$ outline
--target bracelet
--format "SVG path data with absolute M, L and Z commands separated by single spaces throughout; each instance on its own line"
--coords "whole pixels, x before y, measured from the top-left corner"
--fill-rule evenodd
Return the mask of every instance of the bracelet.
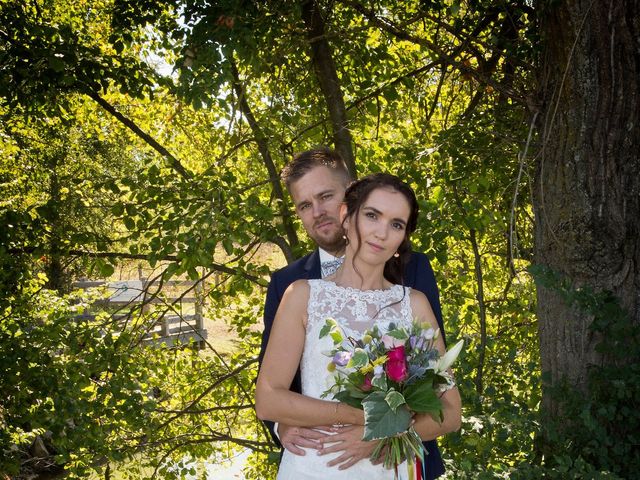
M 338 410 L 340 402 L 335 402 L 334 413 L 336 420 L 334 423 L 334 425 L 338 427 L 342 427 L 343 425 L 343 424 L 340 420 L 338 414 Z

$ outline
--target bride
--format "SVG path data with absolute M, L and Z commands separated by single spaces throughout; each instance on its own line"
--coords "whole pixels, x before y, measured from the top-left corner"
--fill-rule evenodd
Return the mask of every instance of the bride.
M 284 295 L 277 313 L 256 386 L 256 412 L 260 419 L 300 426 L 331 426 L 316 428 L 335 433 L 346 425 L 364 430 L 364 411 L 343 403 L 321 399 L 321 395 L 331 386 L 333 378 L 327 367 L 329 359 L 323 352 L 331 351 L 332 343 L 329 337 L 319 338 L 319 333 L 327 318 L 334 318 L 349 335 L 356 339 L 375 325 L 384 333 L 391 323 L 409 326 L 413 321 L 428 322 L 437 330 L 437 323 L 427 299 L 421 292 L 402 286 L 401 276 L 410 253 L 409 235 L 416 229 L 418 205 L 413 191 L 395 176 L 380 173 L 364 177 L 348 186 L 340 214 L 347 242 L 344 264 L 332 275 L 320 280 L 299 280 L 290 285 Z M 304 456 L 294 455 L 285 450 L 278 472 L 278 479 L 394 479 L 394 471 L 385 469 L 379 461 L 362 460 L 345 470 L 327 465 L 339 453 L 317 454 L 332 450 L 325 445 L 318 452 L 309 448 Z M 459 391 L 455 387 L 441 395 L 444 421 L 438 424 L 429 415 L 414 415 L 414 428 L 424 441 L 459 428 L 461 419 L 461 405 Z M 302 378 L 302 394 L 288 391 L 299 364 Z M 411 478 L 405 464 L 398 469 L 399 478 Z M 444 344 L 438 337 L 439 353 L 444 354 Z

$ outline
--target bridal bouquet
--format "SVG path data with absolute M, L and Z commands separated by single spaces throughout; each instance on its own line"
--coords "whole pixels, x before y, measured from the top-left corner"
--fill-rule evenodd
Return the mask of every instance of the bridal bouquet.
M 323 395 L 364 410 L 365 420 L 363 440 L 381 440 L 372 455 L 371 459 L 377 459 L 382 452 L 384 456 L 384 467 L 397 470 L 397 466 L 406 460 L 413 466 L 415 457 L 423 460 L 422 440 L 411 426 L 413 413 L 430 414 L 436 421 L 441 422 L 443 417 L 440 395 L 454 386 L 453 378 L 447 371 L 462 349 L 462 340 L 441 357 L 434 343 L 439 333 L 428 325 L 412 324 L 410 328 L 396 326 L 392 323 L 384 335 L 376 326 L 365 332 L 359 340 L 346 336 L 335 319 L 327 319 L 320 333 L 320 338 L 330 336 L 333 341 L 333 349 L 326 354 L 332 358 L 327 368 L 334 373 L 334 383 Z

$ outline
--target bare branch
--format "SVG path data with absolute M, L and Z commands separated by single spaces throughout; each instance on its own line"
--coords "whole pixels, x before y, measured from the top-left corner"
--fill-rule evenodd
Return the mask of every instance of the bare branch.
M 172 168 L 184 178 L 190 180 L 193 176 L 165 147 L 158 143 L 155 139 L 145 132 L 134 122 L 119 111 L 96 92 L 90 90 L 85 93 L 94 100 L 108 112 L 133 132 L 161 155 L 168 161 L 170 167 Z
M 339 2 L 351 7 L 360 13 L 374 25 L 397 38 L 403 40 L 423 46 L 427 48 L 439 57 L 440 61 L 452 66 L 460 70 L 464 74 L 470 75 L 480 82 L 489 85 L 496 90 L 518 102 L 526 105 L 526 100 L 512 89 L 504 86 L 483 72 L 473 68 L 462 61 L 455 58 L 463 51 L 463 46 L 457 47 L 452 53 L 448 53 L 439 46 L 425 38 L 413 35 L 401 29 L 390 20 L 386 18 L 378 16 L 375 12 L 367 8 L 362 4 L 358 2 L 349 0 L 338 0 Z

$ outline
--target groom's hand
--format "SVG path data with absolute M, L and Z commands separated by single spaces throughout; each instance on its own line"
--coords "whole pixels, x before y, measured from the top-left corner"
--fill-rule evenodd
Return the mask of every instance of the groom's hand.
M 333 428 L 332 431 L 338 432 L 334 435 L 323 435 L 321 440 L 322 446 L 318 451 L 319 455 L 338 452 L 343 453 L 326 464 L 329 466 L 337 466 L 341 470 L 347 469 L 361 460 L 369 458 L 377 445 L 377 441 L 362 441 L 363 426 L 351 425 L 347 426 Z M 381 459 L 371 463 L 381 463 Z
M 302 427 L 291 426 L 280 423 L 278 426 L 278 436 L 283 447 L 293 454 L 301 456 L 305 455 L 306 451 L 299 447 L 313 448 L 316 449 L 321 446 L 320 440 L 327 435 L 319 430 L 324 430 L 329 431 L 332 427 L 316 427 L 318 430 Z

